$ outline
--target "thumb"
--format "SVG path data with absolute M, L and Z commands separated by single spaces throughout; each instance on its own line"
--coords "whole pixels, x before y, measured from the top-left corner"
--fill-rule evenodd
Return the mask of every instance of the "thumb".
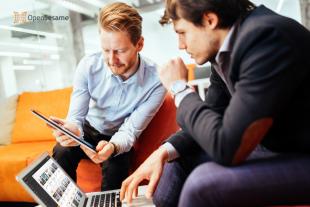
M 97 144 L 96 149 L 97 151 L 101 151 L 107 144 L 108 142 L 104 140 L 102 140 Z

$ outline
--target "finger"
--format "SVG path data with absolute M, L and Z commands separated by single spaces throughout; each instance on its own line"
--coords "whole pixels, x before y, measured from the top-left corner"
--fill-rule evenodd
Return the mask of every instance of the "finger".
M 80 147 L 89 158 L 90 158 L 90 154 L 88 150 L 85 146 L 81 145 L 80 146 Z
M 64 135 L 60 136 L 59 136 L 55 139 L 63 146 L 71 146 L 76 145 L 76 142 L 70 138 Z
M 104 147 L 105 146 L 109 143 L 108 142 L 104 140 L 102 140 L 97 144 L 96 149 L 97 151 L 101 151 Z
M 133 198 L 136 198 L 138 194 L 138 188 L 136 188 L 136 189 L 133 193 Z
M 66 140 L 66 144 L 69 146 L 77 146 L 80 144 L 73 139 L 69 138 Z
M 108 157 L 113 153 L 113 145 L 108 143 L 98 152 L 98 155 Z
M 59 124 L 64 125 L 65 124 L 65 120 L 63 119 L 58 118 L 56 117 L 50 116 L 49 118 L 55 122 Z
M 91 151 L 87 149 L 89 148 L 87 148 L 83 145 L 80 145 L 80 148 L 86 153 L 84 154 L 90 155 L 92 152 L 89 152 Z M 89 156 L 89 157 L 90 157 L 91 156 Z
M 146 194 L 144 195 L 148 198 L 151 198 L 152 197 L 155 190 L 158 184 L 160 177 L 161 176 L 157 174 L 155 175 L 153 174 L 150 179 L 150 181 L 147 187 Z
M 129 185 L 127 191 L 126 195 L 126 199 L 128 203 L 131 203 L 132 201 L 133 191 L 134 193 L 137 189 L 139 184 L 144 178 L 140 176 L 136 176 L 138 177 L 135 177 Z
M 95 162 L 98 163 L 97 157 L 98 157 L 96 153 L 93 152 L 86 147 L 82 145 L 80 145 L 81 148 L 90 159 Z
M 62 146 L 63 144 L 67 139 L 65 136 L 56 136 L 56 141 L 60 143 Z
M 130 176 L 122 182 L 122 184 L 120 192 L 120 200 L 123 201 L 125 197 L 125 193 L 127 192 L 127 188 L 133 177 L 134 176 Z
M 72 144 L 72 140 L 66 139 L 68 140 L 65 140 L 62 142 L 63 146 L 70 146 Z
M 65 141 L 69 140 L 73 141 L 71 138 L 61 133 L 58 137 L 62 140 Z
M 53 136 L 56 137 L 64 135 L 63 133 L 57 130 L 53 130 Z
M 100 163 L 107 160 L 110 156 L 110 152 L 109 154 L 108 150 L 104 150 L 99 154 L 98 152 L 97 156 L 97 160 L 98 159 Z

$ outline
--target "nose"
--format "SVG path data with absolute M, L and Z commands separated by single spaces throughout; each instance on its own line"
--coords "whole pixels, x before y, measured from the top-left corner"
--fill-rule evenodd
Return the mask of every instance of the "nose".
M 179 39 L 179 49 L 181 50 L 186 49 L 186 45 L 184 41 L 180 38 Z
M 109 64 L 112 65 L 118 64 L 117 63 L 117 59 L 116 55 L 114 51 L 111 51 L 109 54 Z

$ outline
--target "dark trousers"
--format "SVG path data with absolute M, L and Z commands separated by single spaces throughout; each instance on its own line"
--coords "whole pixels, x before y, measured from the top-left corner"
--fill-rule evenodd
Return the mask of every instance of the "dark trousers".
M 209 207 L 249 207 L 292 204 L 310 204 L 310 193 L 310 154 L 276 154 L 259 147 L 250 157 L 247 161 L 240 165 L 227 167 L 213 162 L 203 153 L 180 159 L 165 165 L 163 174 L 154 195 L 154 201 L 157 207 L 165 206 L 174 207 L 174 206 L 185 207 L 193 206 L 198 207 L 202 206 Z
M 107 160 L 102 163 L 102 181 L 101 190 L 103 191 L 117 189 L 121 187 L 122 181 L 128 177 L 128 173 L 130 162 L 130 152 L 127 152 L 114 157 L 111 157 Z M 76 181 L 76 170 L 81 159 L 89 159 L 87 156 L 79 146 L 75 147 L 62 147 L 58 142 L 53 150 L 53 157 L 74 181 Z M 83 125 L 84 139 L 96 146 L 100 140 L 104 140 L 109 141 L 111 137 L 101 134 L 87 122 Z

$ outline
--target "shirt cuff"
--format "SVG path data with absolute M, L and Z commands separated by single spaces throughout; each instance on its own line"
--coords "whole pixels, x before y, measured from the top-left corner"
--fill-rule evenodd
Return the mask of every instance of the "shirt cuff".
M 111 138 L 109 142 L 111 142 L 116 146 L 117 150 L 117 151 L 114 156 L 116 156 L 123 153 L 130 151 L 130 150 L 134 144 L 134 143 L 136 139 L 135 137 L 132 137 L 125 133 L 116 132 Z
M 113 157 L 117 156 L 123 153 L 124 152 L 126 152 L 121 148 L 123 147 L 121 147 L 123 143 L 118 141 L 117 139 L 113 139 L 111 138 L 109 142 L 110 142 L 114 145 L 115 149 L 115 152 L 113 153 Z
M 187 89 L 181 92 L 176 94 L 174 98 L 176 107 L 178 108 L 181 102 L 188 94 L 193 93 L 195 92 L 193 88 L 187 88 Z
M 179 154 L 172 144 L 168 142 L 165 143 L 161 146 L 163 147 L 167 150 L 168 154 L 168 162 L 172 161 L 173 160 L 174 160 L 180 156 Z

